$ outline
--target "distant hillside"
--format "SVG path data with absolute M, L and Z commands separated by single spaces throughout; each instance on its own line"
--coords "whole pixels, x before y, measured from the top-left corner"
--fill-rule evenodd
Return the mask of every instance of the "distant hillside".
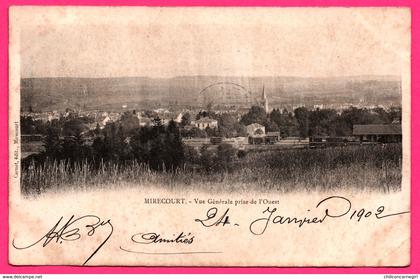
M 281 77 L 231 77 L 209 76 L 181 76 L 172 78 L 123 77 L 119 78 L 25 78 L 21 80 L 21 94 L 22 110 L 28 111 L 30 107 L 36 111 L 64 110 L 65 108 L 84 109 L 117 109 L 124 105 L 130 108 L 152 108 L 171 105 L 176 106 L 205 106 L 206 102 L 227 105 L 231 104 L 250 105 L 260 99 L 263 87 L 271 106 L 294 105 L 304 104 L 308 105 L 319 104 L 341 104 L 348 103 L 370 105 L 389 105 L 401 103 L 400 81 L 399 77 L 391 76 L 365 76 L 322 78 Z

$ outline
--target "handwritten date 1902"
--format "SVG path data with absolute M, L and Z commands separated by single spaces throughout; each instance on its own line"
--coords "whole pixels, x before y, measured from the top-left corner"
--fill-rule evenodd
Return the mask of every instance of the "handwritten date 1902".
M 249 231 L 255 235 L 262 235 L 267 229 L 270 223 L 279 225 L 288 224 L 296 224 L 300 229 L 303 225 L 316 224 L 320 224 L 329 219 L 334 219 L 348 217 L 348 221 L 354 221 L 359 222 L 365 219 L 370 219 L 374 218 L 378 220 L 388 217 L 409 213 L 409 211 L 394 213 L 385 213 L 385 206 L 378 206 L 375 210 L 359 209 L 354 209 L 350 200 L 341 196 L 331 196 L 322 200 L 315 206 L 315 210 L 320 211 L 314 216 L 310 217 L 306 216 L 302 217 L 294 217 L 286 215 L 279 215 L 275 214 L 279 209 L 275 207 L 268 207 L 261 213 L 265 216 L 256 219 L 251 222 L 249 226 Z M 210 227 L 222 225 L 223 226 L 231 224 L 228 213 L 229 213 L 229 208 L 218 214 L 218 207 L 212 207 L 207 211 L 205 219 L 194 219 L 205 227 Z M 312 212 L 309 208 L 307 211 Z
M 409 213 L 409 211 L 385 214 L 385 206 L 380 206 L 374 210 L 358 209 L 353 209 L 351 201 L 345 197 L 339 196 L 331 196 L 322 200 L 316 205 L 316 209 L 321 209 L 321 216 L 315 217 L 292 217 L 285 215 L 278 215 L 274 214 L 277 210 L 277 208 L 272 208 L 268 207 L 261 213 L 266 214 L 266 216 L 255 220 L 249 225 L 250 232 L 255 235 L 262 235 L 266 230 L 269 224 L 276 224 L 280 225 L 287 224 L 296 224 L 299 228 L 306 224 L 320 224 L 329 219 L 334 219 L 348 217 L 348 221 L 354 221 L 359 222 L 364 219 L 372 219 L 372 217 L 379 220 L 388 217 Z M 308 210 L 308 212 L 312 210 Z

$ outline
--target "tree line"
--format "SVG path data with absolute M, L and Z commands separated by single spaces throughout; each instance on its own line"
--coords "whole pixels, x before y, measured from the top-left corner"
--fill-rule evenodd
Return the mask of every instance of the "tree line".
M 267 114 L 263 108 L 259 106 L 252 106 L 246 114 L 240 116 L 232 113 L 223 113 L 217 114 L 211 111 L 202 111 L 196 117 L 196 119 L 207 116 L 218 121 L 218 129 L 213 129 L 199 130 L 198 128 L 185 131 L 183 135 L 193 137 L 206 137 L 216 136 L 225 137 L 246 136 L 246 126 L 255 123 L 265 126 L 267 132 L 280 132 L 281 137 L 299 137 L 304 138 L 312 136 L 352 136 L 353 125 L 358 124 L 389 124 L 395 121 L 401 122 L 401 107 L 393 107 L 387 110 L 380 107 L 376 107 L 371 109 L 351 107 L 340 112 L 334 109 L 309 109 L 305 107 L 299 107 L 292 111 L 276 109 Z M 187 113 L 182 117 L 181 127 L 185 127 L 191 123 L 191 116 Z
M 103 129 L 94 129 L 90 142 L 80 134 L 72 136 L 61 137 L 58 129 L 50 123 L 44 141 L 44 151 L 38 154 L 31 155 L 22 161 L 22 168 L 26 169 L 32 165 L 49 164 L 53 162 L 59 164 L 65 164 L 71 168 L 75 168 L 82 165 L 89 165 L 91 170 L 95 171 L 103 167 L 117 164 L 121 166 L 131 165 L 133 162 L 146 164 L 151 170 L 173 172 L 181 168 L 195 169 L 199 171 L 209 172 L 223 170 L 227 171 L 232 169 L 232 163 L 235 159 L 245 156 L 244 152 L 237 150 L 229 144 L 221 144 L 215 150 L 204 146 L 198 150 L 183 143 L 180 133 L 180 127 L 173 120 L 165 126 L 158 122 L 153 126 L 142 127 L 131 130 L 125 130 L 122 122 L 110 123 Z
M 83 163 L 87 163 L 94 168 L 99 168 L 105 163 L 113 162 L 112 163 L 124 165 L 135 161 L 149 165 L 151 169 L 158 170 L 174 170 L 182 166 L 185 161 L 184 152 L 184 147 L 179 130 L 175 122 L 171 121 L 167 126 L 159 125 L 138 128 L 127 131 L 121 123 L 110 123 L 103 129 L 95 129 L 89 137 L 84 136 L 80 133 L 74 135 L 62 137 L 59 129 L 50 123 L 43 141 L 44 150 L 41 153 L 32 155 L 22 161 L 24 167 L 28 167 L 30 163 L 41 164 L 47 161 L 65 162 L 74 165 Z
M 201 111 L 194 116 L 187 112 L 183 114 L 181 123 L 179 123 L 180 133 L 182 137 L 202 138 L 203 137 L 224 137 L 228 138 L 242 136 L 246 136 L 246 126 L 255 123 L 265 126 L 266 131 L 279 132 L 282 137 L 299 137 L 304 138 L 312 136 L 352 136 L 353 125 L 358 124 L 389 124 L 395 121 L 401 122 L 401 107 L 393 107 L 386 110 L 380 107 L 372 108 L 373 109 L 351 107 L 340 112 L 334 109 L 309 109 L 305 107 L 300 107 L 292 111 L 276 109 L 267 114 L 263 108 L 258 106 L 252 106 L 247 113 L 240 115 L 237 113 L 216 113 L 213 111 Z M 46 135 L 48 127 L 57 129 L 61 129 L 61 135 L 67 136 L 71 135 L 75 136 L 87 129 L 86 126 L 95 121 L 87 117 L 74 117 L 57 119 L 47 123 L 40 120 L 34 120 L 30 117 L 23 116 L 21 119 L 21 130 L 22 134 L 41 134 Z M 125 112 L 118 123 L 125 134 L 140 127 L 138 118 L 135 113 Z M 204 117 L 208 117 L 218 121 L 218 127 L 215 129 L 209 128 L 202 130 L 190 124 L 194 121 Z M 161 125 L 162 121 L 157 115 L 153 115 L 152 126 Z
M 274 109 L 268 115 L 262 107 L 252 106 L 248 113 L 242 116 L 240 123 L 247 125 L 254 123 L 258 123 L 265 126 L 266 131 L 280 131 L 281 137 L 287 137 L 291 136 L 304 138 L 312 136 L 352 136 L 353 125 L 358 124 L 389 124 L 395 121 L 401 122 L 401 107 L 393 107 L 387 110 L 381 107 L 377 107 L 372 109 L 351 107 L 342 111 L 341 113 L 334 109 L 309 109 L 305 107 L 296 108 L 293 112 L 286 110 Z

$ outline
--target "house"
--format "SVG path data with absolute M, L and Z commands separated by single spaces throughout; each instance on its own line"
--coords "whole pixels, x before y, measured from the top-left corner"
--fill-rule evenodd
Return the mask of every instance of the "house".
M 353 125 L 353 135 L 359 138 L 361 142 L 380 142 L 385 143 L 398 142 L 402 142 L 402 133 L 401 124 L 371 124 L 369 125 Z
M 195 127 L 199 128 L 200 130 L 204 130 L 207 128 L 217 128 L 218 126 L 218 121 L 210 118 L 208 117 L 203 117 L 205 118 L 200 118 L 200 119 L 194 122 Z
M 280 139 L 280 132 L 267 132 L 265 139 L 266 144 L 273 144 L 279 141 Z
M 104 112 L 99 115 L 98 116 L 96 120 L 96 121 L 100 126 L 101 130 L 102 129 L 106 126 L 107 123 L 111 121 L 110 117 L 109 117 L 108 113 Z
M 254 123 L 247 126 L 246 125 L 246 129 L 248 136 L 248 142 L 251 144 L 261 144 L 265 142 L 265 128 L 263 125 L 256 123 Z
M 159 109 L 154 109 L 153 111 L 158 114 L 164 114 L 169 113 L 169 110 L 162 108 L 157 108 Z
M 257 123 L 254 123 L 247 126 L 246 125 L 246 129 L 248 136 L 258 136 L 260 137 L 265 135 L 265 126 L 262 125 Z
M 139 119 L 139 126 L 141 127 L 150 126 L 152 125 L 152 121 L 151 119 L 146 117 L 140 117 L 142 116 L 138 117 Z
M 55 111 L 53 112 L 48 112 L 47 121 L 51 122 L 56 119 L 58 120 L 60 119 L 60 115 Z
M 190 125 L 186 125 L 185 124 L 184 129 L 189 131 L 190 130 L 196 127 L 195 125 L 191 124 Z
M 176 123 L 181 123 L 182 121 L 183 114 L 181 113 L 179 113 L 174 120 Z

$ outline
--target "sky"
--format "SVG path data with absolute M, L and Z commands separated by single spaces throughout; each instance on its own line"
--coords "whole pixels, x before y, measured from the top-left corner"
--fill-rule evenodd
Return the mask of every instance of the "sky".
M 22 77 L 105 77 L 144 76 L 158 78 L 200 75 L 239 76 L 288 76 L 321 77 L 359 75 L 400 75 L 402 71 L 409 71 L 410 45 L 410 13 L 408 9 L 378 8 L 317 8 L 157 8 L 110 8 L 23 7 L 11 10 L 12 42 L 16 41 L 20 54 L 10 59 L 20 59 L 20 70 Z

